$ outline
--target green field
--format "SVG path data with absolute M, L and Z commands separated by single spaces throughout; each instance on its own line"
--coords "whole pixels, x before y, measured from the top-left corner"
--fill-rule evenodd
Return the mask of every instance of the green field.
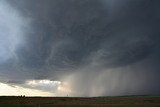
M 68 97 L 19 97 L 21 96 L 17 97 L 13 96 L 14 97 L 9 97 L 5 96 L 7 97 L 0 97 L 0 107 L 160 107 L 160 96 L 128 96 L 110 97 L 100 97 L 86 98 Z

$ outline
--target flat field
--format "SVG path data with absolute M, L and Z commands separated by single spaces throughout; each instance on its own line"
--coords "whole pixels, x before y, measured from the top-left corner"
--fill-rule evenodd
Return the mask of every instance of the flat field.
M 0 107 L 160 107 L 160 96 L 126 96 L 108 97 L 93 97 L 89 98 L 75 97 L 29 97 L 11 96 L 4 96 L 0 97 Z

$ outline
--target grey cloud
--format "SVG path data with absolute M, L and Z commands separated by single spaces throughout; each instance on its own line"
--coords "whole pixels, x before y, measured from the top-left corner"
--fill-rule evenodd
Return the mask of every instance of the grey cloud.
M 78 91 L 80 87 L 84 87 L 84 91 L 76 95 L 85 95 L 91 96 L 94 95 L 108 95 L 111 91 L 111 94 L 115 93 L 119 94 L 153 94 L 155 89 L 148 88 L 147 82 L 155 84 L 154 87 L 158 90 L 160 86 L 156 87 L 158 78 L 152 79 L 152 77 L 147 78 L 150 73 L 154 76 L 159 75 L 159 48 L 160 44 L 159 29 L 160 25 L 159 16 L 159 9 L 158 5 L 160 2 L 156 1 L 146 0 L 85 0 L 77 0 L 39 0 L 6 0 L 6 2 L 10 7 L 6 8 L 14 8 L 17 13 L 24 22 L 28 19 L 28 23 L 22 23 L 22 25 L 26 25 L 22 31 L 24 44 L 19 46 L 15 46 L 14 52 L 12 57 L 0 64 L 0 73 L 6 76 L 0 81 L 26 81 L 32 79 L 39 79 L 62 80 L 73 74 L 75 76 L 64 81 L 69 81 L 72 86 L 73 84 L 73 89 Z M 129 93 L 130 89 L 130 82 L 135 83 L 135 92 Z M 138 84 L 137 81 L 141 81 L 140 77 L 136 80 L 136 74 L 144 76 L 142 84 Z M 97 87 L 102 87 L 100 92 L 96 94 Z M 123 91 L 117 91 L 116 87 L 120 87 Z M 4 10 L 6 17 L 9 17 L 8 12 Z M 146 63 L 150 68 L 150 70 L 145 69 Z M 144 92 L 140 90 L 147 88 L 149 89 Z M 17 20 L 20 17 L 12 16 Z M 93 90 L 92 94 L 87 90 Z M 92 81 L 92 76 L 96 78 Z M 120 80 L 121 76 L 125 80 Z M 110 85 L 105 85 L 106 81 Z M 0 25 L 4 25 L 3 24 L 0 20 Z M 99 78 L 95 76 L 99 74 Z M 155 92 L 159 94 L 159 91 Z M 15 24 L 12 28 L 14 28 Z

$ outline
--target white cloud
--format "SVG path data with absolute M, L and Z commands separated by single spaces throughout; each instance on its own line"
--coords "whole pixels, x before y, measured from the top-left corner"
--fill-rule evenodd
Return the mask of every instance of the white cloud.
M 2 83 L 0 83 L 0 95 L 3 96 L 3 95 L 8 96 L 13 96 L 11 95 L 17 96 L 21 95 L 32 96 L 54 96 L 54 94 L 49 92 L 45 92 L 40 90 L 34 89 L 25 88 L 18 86 L 12 86 Z
M 60 81 L 56 81 L 44 80 L 30 80 L 26 82 L 27 85 L 33 88 L 35 88 L 48 91 L 53 91 L 54 92 L 55 90 L 56 92 L 61 83 Z
M 66 96 L 71 95 L 72 92 L 71 89 L 70 85 L 66 82 L 57 81 L 45 80 L 28 80 L 30 81 L 26 81 L 26 85 L 34 89 L 42 90 L 48 92 L 54 93 L 55 96 Z

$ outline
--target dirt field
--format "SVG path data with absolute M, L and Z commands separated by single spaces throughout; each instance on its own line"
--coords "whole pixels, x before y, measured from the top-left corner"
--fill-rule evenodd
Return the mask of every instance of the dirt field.
M 160 107 L 160 96 L 130 96 L 112 97 L 101 97 L 87 98 L 83 98 L 65 97 L 22 97 L 18 96 L 20 97 L 0 97 L 0 107 Z

